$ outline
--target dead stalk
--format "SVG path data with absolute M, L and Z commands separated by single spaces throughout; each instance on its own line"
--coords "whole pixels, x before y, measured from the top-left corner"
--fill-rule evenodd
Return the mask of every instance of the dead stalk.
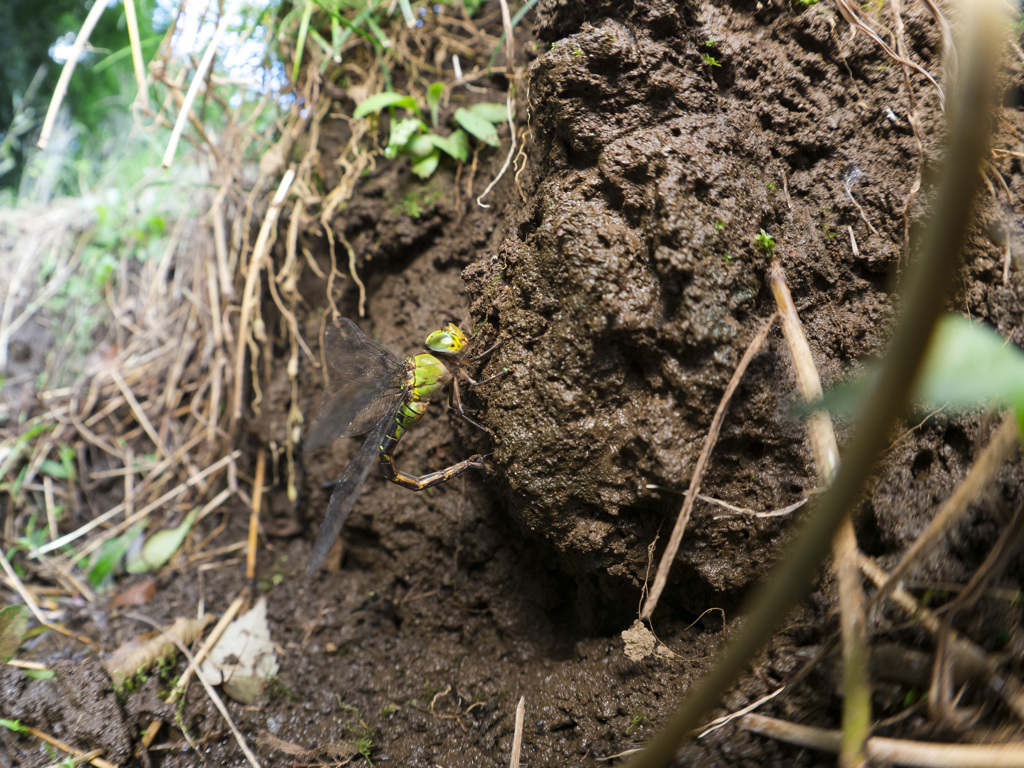
M 666 585 L 669 571 L 677 553 L 695 501 L 698 496 L 701 481 L 706 470 L 710 455 L 722 426 L 729 402 L 752 359 L 762 347 L 778 315 L 773 314 L 753 337 L 736 368 L 720 401 L 694 469 L 689 488 L 666 548 L 662 555 L 650 593 L 641 611 L 640 617 L 645 620 L 650 618 Z

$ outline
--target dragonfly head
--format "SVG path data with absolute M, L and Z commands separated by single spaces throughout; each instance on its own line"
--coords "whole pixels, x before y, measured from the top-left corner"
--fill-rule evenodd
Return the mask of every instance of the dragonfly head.
M 427 338 L 425 344 L 426 348 L 433 352 L 450 355 L 458 355 L 468 342 L 466 336 L 456 325 L 449 323 L 442 329 L 432 332 Z

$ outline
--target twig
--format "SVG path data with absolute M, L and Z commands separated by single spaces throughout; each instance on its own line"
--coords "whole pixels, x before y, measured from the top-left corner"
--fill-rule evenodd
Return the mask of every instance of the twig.
M 285 199 L 296 174 L 295 166 L 291 166 L 284 175 L 271 202 L 261 226 L 249 265 L 242 297 L 238 334 L 236 338 L 236 355 L 234 369 L 234 386 L 232 419 L 237 422 L 242 416 L 242 394 L 245 381 L 245 361 L 247 345 L 246 340 L 250 338 L 250 323 L 256 298 L 256 291 L 265 258 L 268 254 L 272 236 Z
M 75 757 L 81 756 L 85 753 L 75 749 L 66 743 L 35 728 L 28 726 L 23 726 L 26 732 L 67 753 Z M 95 755 L 89 759 L 89 763 L 98 768 L 120 768 L 116 765 Z
M 1015 415 L 1011 412 L 1004 419 L 966 476 L 929 524 L 905 553 L 882 585 L 868 603 L 869 611 L 892 591 L 894 587 L 906 578 L 912 567 L 922 559 L 942 538 L 966 511 L 969 504 L 978 496 L 985 485 L 990 482 L 1019 443 L 1019 434 Z
M 208 696 L 223 717 L 249 763 L 255 768 L 261 768 L 260 764 L 255 755 L 248 746 L 244 737 L 235 725 L 220 696 L 202 673 L 201 669 L 197 666 L 194 673 L 203 686 Z M 190 651 L 179 639 L 163 631 L 159 624 L 145 616 L 140 614 L 126 614 L 153 627 L 176 646 L 183 655 L 192 663 L 194 658 Z
M 858 565 L 858 548 L 851 518 L 847 515 L 839 528 L 833 546 L 838 587 L 843 657 L 844 685 L 842 723 L 843 741 L 839 760 L 841 767 L 861 766 L 866 763 L 865 745 L 871 725 L 871 686 L 868 671 L 868 646 L 866 634 L 866 615 Z M 781 317 L 781 325 L 792 356 L 799 390 L 806 403 L 821 399 L 822 390 L 818 373 L 780 262 L 775 260 L 769 268 L 768 277 Z M 827 411 L 819 410 L 808 417 L 808 431 L 820 481 L 827 486 L 832 482 L 839 463 L 838 448 L 832 423 Z
M 95 0 L 95 1 L 77 35 L 60 75 L 47 111 L 37 144 L 39 149 L 46 149 L 51 134 L 58 115 L 60 107 L 67 92 L 68 85 L 90 35 L 107 5 L 106 0 Z
M 891 764 L 932 768 L 1024 768 L 1024 744 L 1018 742 L 1001 744 L 969 745 L 934 742 L 921 742 L 881 737 L 873 737 L 867 740 L 866 751 L 869 758 L 875 764 Z M 819 729 L 750 713 L 742 722 L 743 727 L 750 731 L 803 747 L 830 752 L 838 752 L 841 738 L 840 731 Z
M 257 451 L 255 477 L 253 483 L 253 488 L 251 508 L 249 522 L 246 576 L 250 582 L 255 579 L 256 555 L 258 542 L 259 520 L 265 473 L 265 448 L 261 446 Z
M 169 168 L 172 162 L 186 122 L 189 120 L 192 105 L 202 86 L 215 54 L 233 16 L 227 13 L 223 14 L 196 70 L 188 91 L 179 109 L 179 113 L 161 163 L 164 168 Z
M 777 316 L 773 314 L 763 325 L 750 341 L 728 384 L 719 404 L 710 426 L 701 452 L 695 465 L 688 490 L 666 548 L 662 555 L 650 593 L 640 613 L 640 619 L 649 619 L 653 612 L 667 583 L 668 575 L 677 553 L 694 504 L 699 492 L 700 484 L 725 417 L 726 411 L 731 398 L 751 361 L 761 348 Z
M 229 624 L 233 621 L 249 598 L 248 589 L 244 589 L 236 598 L 204 639 L 194 657 L 190 658 L 188 665 L 164 701 L 169 704 L 174 704 L 186 695 L 192 675 L 196 673 L 197 668 L 205 659 L 210 651 L 216 644 Z M 164 721 L 158 718 L 151 722 L 142 738 L 143 746 L 148 748 L 157 734 Z
M 514 734 L 510 762 L 510 768 L 519 768 L 520 764 L 520 756 L 521 750 L 525 711 L 525 695 L 520 698 L 516 709 Z

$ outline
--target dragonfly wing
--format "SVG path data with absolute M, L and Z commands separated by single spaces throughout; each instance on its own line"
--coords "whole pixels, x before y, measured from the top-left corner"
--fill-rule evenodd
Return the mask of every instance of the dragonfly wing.
M 350 319 L 342 318 L 325 330 L 324 350 L 329 369 L 329 381 L 316 417 L 307 436 L 305 447 L 310 450 L 326 445 L 338 437 L 362 434 L 375 427 L 402 397 L 406 378 L 405 364 L 386 347 L 367 338 Z
M 354 458 L 350 461 L 334 488 L 323 520 L 313 548 L 307 573 L 314 574 L 323 562 L 340 532 L 366 479 L 370 468 L 373 464 L 390 419 L 384 419 L 374 432 L 368 436 Z
M 339 318 L 336 322 L 326 328 L 324 336 L 324 349 L 327 362 L 332 374 L 344 379 L 389 379 L 404 372 L 404 363 L 389 349 L 383 345 L 366 337 L 358 327 L 349 318 Z
M 366 433 L 381 422 L 397 402 L 401 401 L 403 394 L 402 390 L 391 385 L 351 382 L 334 382 L 325 392 L 316 416 L 303 444 L 306 450 L 313 450 L 328 444 L 341 436 L 352 436 Z

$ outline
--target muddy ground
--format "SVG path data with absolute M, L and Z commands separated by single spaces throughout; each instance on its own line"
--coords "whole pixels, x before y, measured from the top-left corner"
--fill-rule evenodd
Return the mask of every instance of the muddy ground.
M 524 765 L 596 766 L 649 740 L 738 625 L 737 604 L 785 550 L 801 515 L 757 517 L 698 502 L 653 627 L 669 652 L 631 662 L 619 634 L 636 618 L 645 578 L 661 552 L 720 396 L 747 342 L 775 308 L 764 280 L 769 258 L 753 239 L 761 229 L 773 235 L 825 383 L 881 351 L 894 321 L 906 236 L 924 217 L 944 124 L 935 87 L 915 72 L 911 102 L 902 69 L 862 34 L 855 34 L 829 4 L 541 1 L 520 55 L 530 61 L 518 115 L 529 114 L 526 170 L 503 180 L 486 211 L 472 203 L 504 157 L 487 155 L 466 195 L 467 178 L 443 170 L 423 187 L 402 163 L 381 163 L 334 225 L 354 245 L 368 296 L 363 330 L 405 357 L 441 322 L 455 319 L 472 332 L 473 351 L 501 343 L 472 373 L 507 373 L 466 396 L 485 433 L 437 406 L 400 444 L 398 467 L 418 473 L 441 468 L 477 452 L 490 454 L 490 468 L 416 495 L 372 473 L 325 571 L 307 578 L 305 567 L 331 482 L 360 445 L 349 439 L 304 456 L 303 496 L 294 506 L 279 486 L 270 490 L 258 589 L 267 597 L 271 634 L 280 651 L 279 677 L 257 706 L 230 705 L 232 714 L 266 766 L 293 764 L 265 735 L 324 752 L 311 761 L 413 766 L 497 766 L 509 764 L 516 702 L 525 696 Z M 779 509 L 813 494 L 817 483 L 802 428 L 787 410 L 796 387 L 781 334 L 776 330 L 749 370 L 731 406 L 702 490 L 707 495 L 759 513 Z M 994 427 L 987 417 L 938 415 L 905 423 L 880 468 L 857 523 L 860 549 L 890 567 L 964 475 Z M 160 712 L 158 678 L 119 702 L 84 660 L 77 669 L 109 709 L 87 712 L 54 683 L 4 675 L 0 711 L 129 764 L 139 730 Z M 1019 273 L 1003 281 L 1003 249 L 984 235 L 992 223 L 1019 216 L 1024 179 L 1020 160 L 1004 156 L 992 162 L 1007 188 L 983 201 L 951 308 L 989 322 L 1017 344 L 1024 344 Z M 826 574 L 724 703 L 734 710 L 777 688 L 836 630 L 833 581 Z M 914 578 L 920 589 L 966 582 L 1021 502 L 1021 469 L 1016 462 L 974 508 L 971 521 Z M 195 688 L 181 718 L 199 749 L 190 749 L 178 728 L 165 729 L 148 755 L 160 766 L 241 765 L 244 759 L 213 706 Z M 245 583 L 242 563 L 166 574 L 144 613 L 161 622 L 194 613 L 197 600 L 219 613 Z M 777 743 L 730 726 L 684 748 L 679 765 L 832 765 L 833 757 Z M 927 683 L 892 682 L 876 668 L 875 733 L 910 738 L 956 738 L 908 703 Z M 760 711 L 811 725 L 837 727 L 841 703 L 836 665 L 827 663 L 804 684 Z M 985 647 L 1019 660 L 1024 649 L 1019 605 L 985 600 L 960 628 Z M 942 81 L 939 29 L 923 4 L 902 10 L 911 55 Z M 289 403 L 284 372 L 242 446 L 249 452 L 282 436 Z M 113 648 L 142 629 L 117 611 L 82 612 L 73 628 Z M 934 641 L 896 613 L 880 613 L 875 638 L 930 652 Z M 305 338 L 316 340 L 324 287 L 307 272 Z M 15 766 L 47 762 L 27 741 L 5 734 L 1 743 Z M 1009 99 L 999 146 L 1011 146 L 1024 128 L 1019 106 Z M 969 688 L 964 703 L 982 705 L 979 723 L 996 729 L 1006 713 Z M 317 371 L 306 370 L 302 407 L 313 414 L 322 384 Z M 212 547 L 244 538 L 246 511 L 240 510 Z M 349 282 L 338 296 L 343 312 L 355 318 L 357 292 Z M 914 103 L 925 143 L 920 151 L 907 117 Z M 1021 562 L 1013 560 L 1002 583 L 1019 588 Z M 324 240 L 310 232 L 306 244 L 327 264 Z M 920 161 L 926 183 L 908 206 Z

